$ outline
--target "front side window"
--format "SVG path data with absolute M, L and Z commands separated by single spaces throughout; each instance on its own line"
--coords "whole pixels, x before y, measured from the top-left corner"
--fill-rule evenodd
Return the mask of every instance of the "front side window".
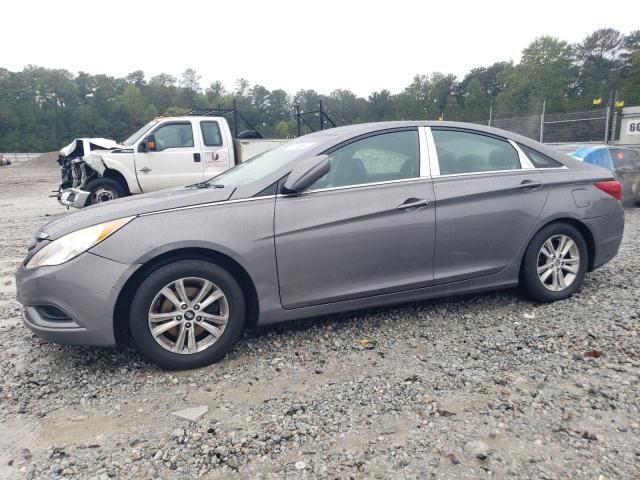
M 405 179 L 419 177 L 420 154 L 418 134 L 416 130 L 407 130 L 380 134 L 355 141 L 334 151 L 329 155 L 331 166 L 330 171 L 311 186 L 310 190 L 339 187 Z
M 459 131 L 433 129 L 432 131 L 437 152 L 440 171 L 440 175 L 445 175 L 514 170 L 521 168 L 520 161 L 517 151 L 513 148 L 509 142 L 485 135 Z
M 221 133 L 218 122 L 212 121 L 202 121 L 201 124 L 201 129 L 203 137 L 203 141 L 205 146 L 222 146 L 222 142 Z
M 158 152 L 170 148 L 179 148 L 192 147 L 194 146 L 193 133 L 191 123 L 185 122 L 187 123 L 173 123 L 164 125 L 158 128 L 154 133 L 156 142 Z

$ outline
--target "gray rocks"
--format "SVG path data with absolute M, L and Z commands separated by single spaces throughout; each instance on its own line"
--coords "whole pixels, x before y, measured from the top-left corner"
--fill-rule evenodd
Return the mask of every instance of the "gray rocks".
M 626 210 L 625 239 L 614 261 L 588 274 L 583 288 L 569 300 L 537 306 L 511 291 L 424 302 L 305 320 L 247 331 L 232 353 L 216 365 L 190 372 L 168 373 L 146 363 L 129 344 L 117 349 L 59 346 L 40 341 L 23 327 L 13 291 L 0 290 L 0 478 L 85 478 L 105 480 L 116 478 L 412 478 L 640 478 L 639 420 L 640 362 L 640 210 Z M 11 278 L 38 227 L 64 211 L 47 196 L 59 174 L 53 156 L 50 173 L 23 169 L 38 182 L 17 178 L 18 167 L 5 170 L 13 179 L 8 185 L 0 176 L 0 233 L 5 240 L 0 251 L 0 279 Z
M 478 440 L 476 440 L 467 442 L 464 446 L 464 450 L 465 454 L 470 458 L 476 458 L 482 460 L 486 460 L 491 453 L 489 446 L 483 442 Z

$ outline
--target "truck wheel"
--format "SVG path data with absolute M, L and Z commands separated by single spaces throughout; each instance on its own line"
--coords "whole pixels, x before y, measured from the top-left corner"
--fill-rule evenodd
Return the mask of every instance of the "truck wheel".
M 197 368 L 219 361 L 233 346 L 241 335 L 245 319 L 245 299 L 239 284 L 231 274 L 217 265 L 201 260 L 179 260 L 161 267 L 147 275 L 132 299 L 129 318 L 130 333 L 137 348 L 146 358 L 164 369 L 177 370 Z
M 126 193 L 123 187 L 115 180 L 108 178 L 98 178 L 91 181 L 86 185 L 85 189 L 91 193 L 87 199 L 85 206 L 87 206 L 105 202 L 126 196 Z

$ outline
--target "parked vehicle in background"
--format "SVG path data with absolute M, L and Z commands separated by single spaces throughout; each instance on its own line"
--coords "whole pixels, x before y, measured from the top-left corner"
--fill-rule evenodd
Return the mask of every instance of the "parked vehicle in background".
M 616 179 L 622 184 L 622 203 L 627 206 L 634 205 L 640 206 L 640 148 L 612 145 L 584 145 L 582 146 L 572 146 L 567 153 L 571 156 L 586 163 L 602 167 L 614 172 Z
M 58 161 L 61 166 L 62 181 L 57 197 L 63 206 L 79 208 L 134 194 L 144 193 L 201 182 L 205 179 L 220 173 L 246 160 L 287 142 L 289 139 L 263 140 L 256 131 L 241 132 L 235 140 L 226 119 L 220 116 L 186 115 L 185 116 L 157 118 L 141 128 L 120 144 L 112 140 L 100 138 L 76 139 L 61 150 Z
M 489 127 L 451 122 L 386 122 L 337 128 L 300 137 L 194 187 L 130 198 L 59 218 L 39 231 L 17 276 L 17 297 L 24 307 L 23 321 L 38 335 L 53 342 L 113 346 L 119 333 L 128 329 L 137 347 L 147 358 L 165 368 L 178 369 L 200 367 L 218 360 L 231 349 L 246 324 L 264 324 L 355 309 L 521 285 L 530 298 L 542 302 L 563 300 L 577 291 L 586 273 L 615 257 L 622 239 L 624 216 L 619 200 L 620 185 L 609 171 L 580 162 L 525 137 Z

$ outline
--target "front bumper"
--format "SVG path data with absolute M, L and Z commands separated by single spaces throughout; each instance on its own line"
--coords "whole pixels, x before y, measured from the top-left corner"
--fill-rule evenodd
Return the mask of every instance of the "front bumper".
M 80 208 L 84 207 L 89 196 L 90 192 L 86 191 L 76 188 L 70 188 L 61 191 L 58 193 L 57 198 L 60 204 L 67 207 Z
M 118 295 L 126 281 L 138 266 L 120 263 L 86 252 L 74 259 L 59 266 L 50 266 L 27 269 L 23 266 L 16 273 L 17 300 L 24 306 L 23 317 L 25 325 L 38 336 L 53 343 L 102 346 L 112 346 L 116 344 L 114 329 L 114 310 Z M 44 314 L 53 307 L 55 311 L 64 315 L 53 316 Z

